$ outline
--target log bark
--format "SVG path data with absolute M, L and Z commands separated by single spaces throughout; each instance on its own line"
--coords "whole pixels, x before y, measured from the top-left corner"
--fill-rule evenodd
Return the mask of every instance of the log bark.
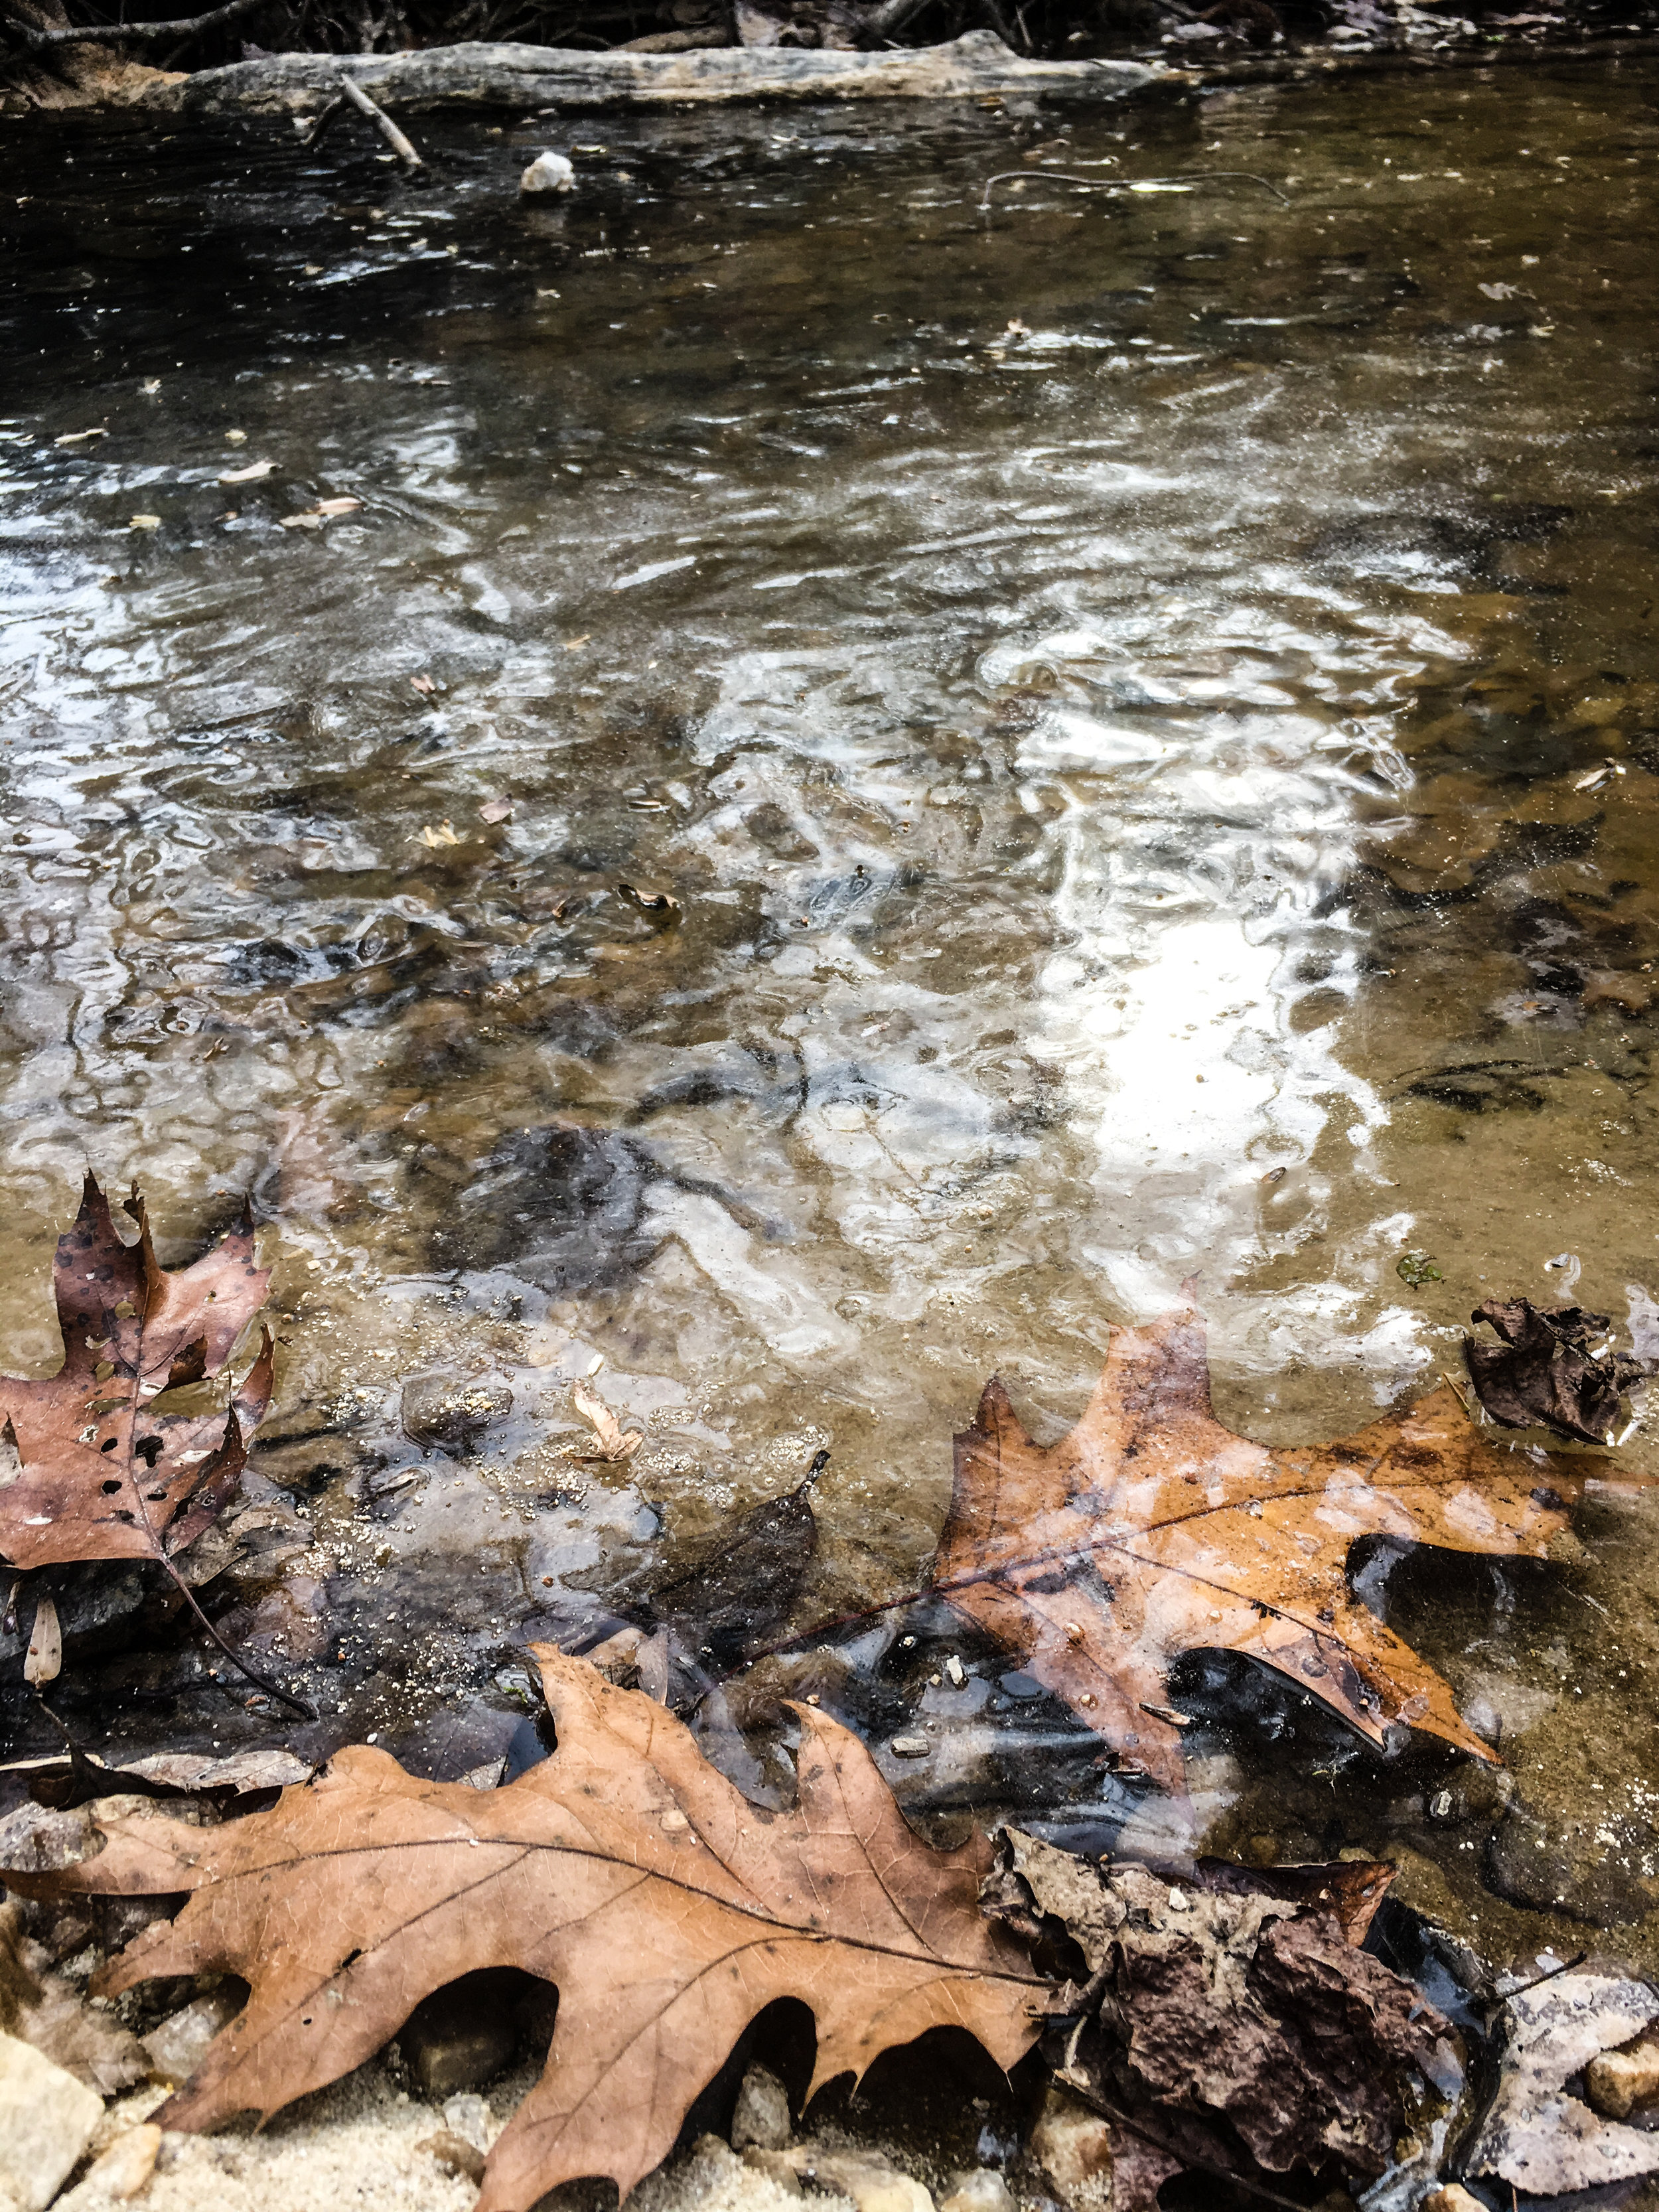
M 452 106 L 585 109 L 787 99 L 953 98 L 1038 94 L 1098 100 L 1158 80 L 1160 69 L 1128 61 L 1022 61 L 991 33 L 979 30 L 942 46 L 876 54 L 831 50 L 730 47 L 670 54 L 616 51 L 598 53 L 518 44 L 469 43 L 383 56 L 281 55 L 203 71 L 152 90 L 144 106 L 183 115 L 313 114 L 337 94 L 347 75 L 385 107 L 407 112 Z

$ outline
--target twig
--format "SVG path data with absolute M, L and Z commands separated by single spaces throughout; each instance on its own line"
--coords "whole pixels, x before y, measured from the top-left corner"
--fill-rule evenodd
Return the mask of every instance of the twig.
M 1089 179 L 1043 167 L 997 173 L 986 180 L 981 204 L 981 212 L 990 210 L 992 189 L 996 184 L 1015 179 L 1042 178 L 1073 183 L 1088 189 L 1123 191 L 1139 185 L 1182 185 L 1198 180 L 1221 179 L 1242 179 L 1262 185 L 1284 204 L 1291 204 L 1289 197 L 1265 178 L 1249 172 L 1192 172 L 1173 176 L 1110 179 Z
M 265 0 L 226 0 L 226 3 L 193 17 L 176 20 L 46 28 L 32 27 L 9 13 L 3 19 L 7 29 L 32 53 L 72 45 L 131 41 L 150 43 L 164 40 L 191 41 L 265 4 Z
M 344 105 L 343 94 L 337 94 L 325 103 L 314 118 L 309 129 L 301 139 L 300 143 L 302 150 L 310 150 L 319 144 L 325 132 Z
M 400 160 L 410 169 L 418 170 L 424 167 L 422 158 L 410 140 L 387 115 L 352 77 L 343 75 L 340 83 L 342 92 L 360 111 L 372 120 Z
M 314 1721 L 318 1717 L 313 1708 L 303 1699 L 288 1692 L 258 1671 L 228 1643 L 201 1607 L 194 1594 L 165 1553 L 159 1553 L 161 1564 L 173 1579 L 195 1616 L 216 1646 L 247 1680 L 306 1719 Z

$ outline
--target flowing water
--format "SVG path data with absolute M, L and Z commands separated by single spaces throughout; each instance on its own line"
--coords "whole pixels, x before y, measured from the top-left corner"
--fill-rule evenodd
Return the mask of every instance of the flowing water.
M 58 1577 L 72 1632 L 58 1711 L 109 1752 L 286 1741 L 317 1754 L 365 1731 L 443 1776 L 538 1755 L 524 1644 L 592 1642 L 814 1469 L 817 1556 L 770 1595 L 779 1638 L 920 1587 L 948 1503 L 952 1440 L 994 1371 L 1044 1441 L 1082 1411 L 1112 1325 L 1158 1315 L 1198 1277 L 1223 1419 L 1267 1441 L 1340 1435 L 1460 1369 L 1468 1311 L 1494 1292 L 1583 1299 L 1659 1352 L 1651 1048 L 1659 992 L 1659 581 L 1652 542 L 1655 64 L 1606 61 L 1160 91 L 1085 107 L 821 108 L 422 126 L 430 169 L 411 181 L 344 123 L 312 155 L 264 127 L 222 138 L 10 119 L 4 125 L 3 812 L 9 858 L 0 979 L 5 1364 L 52 1370 L 49 1257 L 84 1170 L 143 1186 L 175 1262 L 254 1198 L 282 1320 L 281 1392 L 207 1601 L 228 1636 L 313 1700 L 314 1723 L 242 1699 L 143 1571 Z M 1439 1668 L 1508 1766 L 1494 1777 L 1419 1740 L 1377 1756 L 1288 1688 L 1219 1655 L 1183 1663 L 1192 1811 L 1138 1792 L 1038 1686 L 928 1602 L 807 1638 L 705 1699 L 696 1725 L 745 1788 L 787 1791 L 779 1695 L 811 1690 L 861 1729 L 918 1817 L 1006 1811 L 1097 1847 L 1397 1856 L 1406 1896 L 1511 1956 L 1615 1927 L 1626 1955 L 1656 1954 L 1655 1510 L 1638 1492 L 1599 1488 L 1550 1562 L 1374 1549 L 1354 1563 L 1366 1599 Z M 593 1461 L 578 1379 L 646 1437 L 631 1460 Z M 576 193 L 520 204 L 518 170 L 542 143 L 574 151 Z M 18 1698 L 14 1747 L 52 1741 Z

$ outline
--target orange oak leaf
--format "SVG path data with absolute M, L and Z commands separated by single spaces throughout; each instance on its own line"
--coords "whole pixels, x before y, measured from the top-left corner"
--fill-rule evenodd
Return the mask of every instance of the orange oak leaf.
M 0 1376 L 0 1435 L 15 1453 L 16 1467 L 0 1474 L 0 1557 L 21 1570 L 77 1560 L 174 1557 L 224 1510 L 246 1462 L 246 1436 L 262 1417 L 273 1386 L 270 1334 L 228 1407 L 155 1413 L 149 1406 L 162 1391 L 222 1374 L 242 1332 L 264 1304 L 270 1272 L 254 1264 L 252 1223 L 246 1214 L 214 1248 L 188 1267 L 171 1273 L 157 1263 L 143 1203 L 136 1194 L 125 1204 L 140 1234 L 130 1245 L 118 1234 L 105 1194 L 88 1173 L 76 1220 L 58 1240 L 52 1279 L 65 1356 L 58 1373 L 43 1381 Z
M 547 2067 L 489 2154 L 478 2212 L 521 2212 L 563 2180 L 609 2174 L 623 2195 L 670 2150 L 685 2113 L 750 2021 L 777 1997 L 803 1999 L 818 2021 L 816 2087 L 940 2024 L 964 2027 L 1006 2068 L 1035 2040 L 1047 1988 L 1013 1937 L 981 1916 L 976 1898 L 991 1856 L 981 1840 L 950 1853 L 933 1850 L 908 1828 L 866 1748 L 823 1713 L 799 1706 L 799 1806 L 783 1814 L 757 1809 L 702 1758 L 690 1731 L 642 1692 L 614 1688 L 587 1662 L 536 1646 L 559 1745 L 553 1757 L 495 1791 L 417 1780 L 381 1751 L 353 1746 L 270 1809 L 209 1829 L 160 1818 L 83 1816 L 93 1855 L 48 1875 L 5 1869 L 6 1884 L 32 1894 L 190 1893 L 175 1921 L 152 1925 L 106 1969 L 96 1990 L 112 1995 L 150 1977 L 228 1971 L 252 1984 L 246 2009 L 217 2037 L 198 2072 L 158 2114 L 161 2125 L 206 2130 L 241 2111 L 266 2114 L 338 2078 L 376 2051 L 430 1991 L 473 1969 L 515 1965 L 557 1984 L 560 1998 Z
M 1071 1433 L 1045 1449 L 1027 1437 L 999 1380 L 986 1387 L 973 1426 L 957 1437 L 953 1500 L 933 1569 L 933 1587 L 954 1608 L 1018 1655 L 1020 1663 L 1104 1737 L 1126 1765 L 1174 1791 L 1183 1786 L 1179 1721 L 1166 1705 L 1165 1670 L 1185 1651 L 1230 1648 L 1277 1670 L 1380 1745 L 1389 1723 L 1405 1721 L 1486 1760 L 1495 1755 L 1459 1718 L 1448 1683 L 1352 1595 L 1345 1570 L 1355 1539 L 1374 1534 L 1476 1553 L 1542 1556 L 1598 1462 L 1491 1444 L 1480 1437 L 1448 1387 L 1334 1443 L 1268 1448 L 1229 1431 L 1212 1413 L 1204 1326 L 1197 1312 L 1183 1310 L 1135 1330 L 1113 1331 L 1105 1368 L 1087 1410 Z

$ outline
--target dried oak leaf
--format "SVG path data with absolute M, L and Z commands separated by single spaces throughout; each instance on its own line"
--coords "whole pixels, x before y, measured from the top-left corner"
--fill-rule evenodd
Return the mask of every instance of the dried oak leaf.
M 1088 1964 L 1089 1983 L 1062 1991 L 1055 2008 L 1072 2021 L 1054 2041 L 1059 2081 L 1099 2112 L 1129 2121 L 1135 2155 L 1113 2177 L 1115 2212 L 1154 2212 L 1160 2183 L 1183 2170 L 1252 2179 L 1322 2175 L 1334 2166 L 1348 2180 L 1372 2180 L 1390 2163 L 1413 2074 L 1438 2075 L 1451 2054 L 1438 2048 L 1448 2027 L 1411 1984 L 1359 1948 L 1332 1894 L 1346 1867 L 1295 1869 L 1304 1895 L 1288 1898 L 1251 1885 L 1243 1869 L 1170 1885 L 1138 1863 L 1099 1867 L 1016 1831 L 1003 1832 L 999 1869 L 984 1887 L 986 1910 L 1017 1926 L 1037 1914 L 1060 1921 Z M 1375 1863 L 1364 1869 L 1377 1902 L 1394 1869 Z
M 1575 1306 L 1541 1310 L 1526 1299 L 1492 1299 L 1472 1311 L 1472 1323 L 1489 1322 L 1503 1341 L 1498 1346 L 1465 1337 L 1463 1349 L 1472 1380 L 1485 1412 L 1506 1426 L 1547 1425 L 1559 1433 L 1594 1444 L 1610 1444 L 1619 1420 L 1620 1395 L 1648 1379 L 1647 1363 L 1628 1353 L 1595 1353 L 1591 1340 L 1607 1337 L 1611 1317 Z
M 143 1203 L 136 1194 L 125 1203 L 140 1233 L 131 1245 L 118 1234 L 105 1194 L 88 1174 L 76 1220 L 58 1240 L 52 1280 L 65 1357 L 58 1373 L 43 1381 L 0 1376 L 0 1437 L 15 1449 L 17 1468 L 0 1476 L 0 1557 L 22 1570 L 78 1560 L 175 1556 L 216 1519 L 231 1497 L 246 1461 L 246 1436 L 263 1416 L 273 1382 L 270 1334 L 228 1408 L 154 1413 L 149 1404 L 161 1392 L 220 1375 L 245 1328 L 264 1304 L 270 1273 L 254 1263 L 252 1224 L 246 1214 L 213 1249 L 187 1268 L 169 1273 L 157 1263 Z
M 46 1875 L 6 1871 L 6 1885 L 34 1894 L 191 1893 L 176 1920 L 147 1929 L 94 1986 L 108 1996 L 153 1976 L 232 1972 L 252 1984 L 247 2008 L 216 2038 L 198 2072 L 157 2116 L 163 2126 L 207 2130 L 240 2111 L 266 2114 L 338 2078 L 376 2051 L 429 1992 L 472 1969 L 515 1965 L 557 1984 L 560 2003 L 547 2069 L 490 2153 L 479 2212 L 520 2212 L 565 2179 L 610 2174 L 623 2195 L 669 2151 L 685 2112 L 752 2017 L 777 1997 L 801 1998 L 818 2019 L 817 2083 L 866 2068 L 879 2052 L 943 2023 L 965 2027 L 1006 2067 L 1029 2048 L 1043 1987 L 1012 1938 L 981 1917 L 975 1899 L 989 1853 L 980 1842 L 943 1854 L 911 1833 L 865 1747 L 823 1714 L 799 1707 L 799 1807 L 778 1814 L 757 1808 L 702 1757 L 690 1732 L 642 1693 L 611 1687 L 587 1662 L 533 1646 L 558 1731 L 555 1756 L 494 1791 L 416 1779 L 382 1751 L 354 1746 L 270 1809 L 205 1830 L 160 1817 L 110 1820 L 102 1850 Z
M 1481 1439 L 1449 1387 L 1334 1443 L 1269 1448 L 1235 1434 L 1212 1415 L 1202 1319 L 1189 1309 L 1112 1336 L 1106 1367 L 1082 1420 L 1046 1449 L 1024 1435 L 999 1379 L 987 1386 L 973 1426 L 957 1437 L 953 1501 L 934 1565 L 933 1588 L 956 1609 L 1018 1654 L 1020 1663 L 1104 1737 L 1126 1765 L 1175 1790 L 1182 1785 L 1180 1735 L 1165 1704 L 1164 1671 L 1183 1652 L 1201 1648 L 1232 1649 L 1279 1671 L 1380 1745 L 1389 1723 L 1406 1721 L 1488 1761 L 1495 1755 L 1459 1718 L 1447 1683 L 1350 1593 L 1345 1566 L 1354 1540 L 1374 1533 L 1474 1553 L 1542 1555 L 1583 1487 L 1572 1461 L 1537 1459 Z

